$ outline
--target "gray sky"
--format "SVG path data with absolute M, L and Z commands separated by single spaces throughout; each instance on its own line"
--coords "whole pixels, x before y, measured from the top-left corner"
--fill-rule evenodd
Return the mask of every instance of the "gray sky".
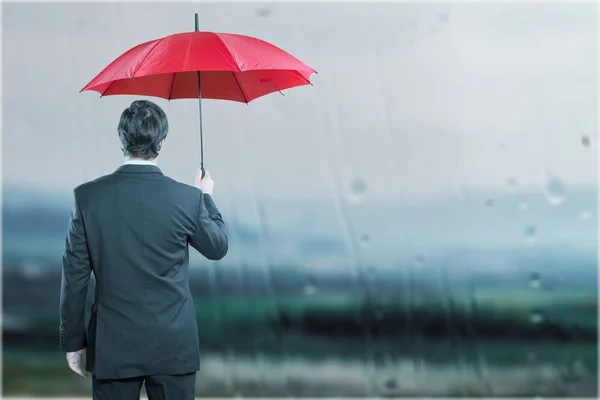
M 345 188 L 355 179 L 364 179 L 372 198 L 418 198 L 460 194 L 461 190 L 506 190 L 508 178 L 514 177 L 521 187 L 542 189 L 552 174 L 558 176 L 568 187 L 597 185 L 598 14 L 595 5 L 544 4 L 383 4 L 195 4 L 49 3 L 41 4 L 3 4 L 3 180 L 63 191 L 112 171 L 122 162 L 116 130 L 119 115 L 136 97 L 120 96 L 101 98 L 94 92 L 77 92 L 115 58 L 136 44 L 177 32 L 192 30 L 194 12 L 200 13 L 201 29 L 245 34 L 262 38 L 288 51 L 318 71 L 313 86 L 288 90 L 284 98 L 276 93 L 246 104 L 209 100 L 203 102 L 206 164 L 216 182 L 216 192 L 223 196 L 260 194 L 275 197 L 330 197 L 335 176 Z M 199 161 L 197 101 L 190 100 L 155 100 L 167 113 L 172 128 L 159 165 L 175 179 L 191 183 Z M 589 136 L 590 147 L 582 146 L 582 136 Z M 266 17 L 256 11 L 266 7 L 271 11 Z

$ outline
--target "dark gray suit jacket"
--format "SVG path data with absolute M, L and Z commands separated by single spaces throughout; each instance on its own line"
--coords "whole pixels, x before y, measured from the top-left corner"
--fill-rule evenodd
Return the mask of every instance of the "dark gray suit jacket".
M 98 379 L 120 379 L 138 376 L 191 373 L 199 369 L 199 344 L 195 305 L 189 289 L 188 274 L 188 243 L 208 259 L 217 260 L 224 257 L 228 249 L 228 240 L 221 215 L 210 195 L 203 194 L 199 189 L 175 181 L 163 175 L 158 167 L 147 165 L 124 165 L 112 174 L 81 185 L 74 190 L 75 201 L 69 225 L 63 262 L 60 304 L 60 338 L 62 351 L 71 352 L 87 347 L 87 369 Z M 96 283 L 96 288 L 89 326 L 85 327 L 85 302 L 90 276 L 93 272 Z

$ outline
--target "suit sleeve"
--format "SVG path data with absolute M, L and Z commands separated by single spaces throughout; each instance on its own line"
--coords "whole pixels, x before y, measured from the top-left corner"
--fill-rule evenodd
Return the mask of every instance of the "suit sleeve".
M 225 228 L 225 224 L 213 200 L 211 195 L 204 194 L 200 191 L 197 216 L 197 227 L 194 233 L 189 240 L 190 244 L 205 257 L 211 260 L 220 260 L 227 254 L 228 248 L 228 239 Z
M 85 316 L 85 306 L 89 280 L 92 271 L 88 249 L 84 224 L 77 196 L 77 191 L 74 191 L 74 203 L 66 239 L 65 250 L 63 257 L 60 298 L 60 331 L 61 349 L 66 352 L 76 351 L 86 347 Z

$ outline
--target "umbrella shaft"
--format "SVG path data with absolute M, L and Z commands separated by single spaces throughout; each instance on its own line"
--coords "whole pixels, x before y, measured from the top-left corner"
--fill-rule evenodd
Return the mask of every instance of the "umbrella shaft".
M 202 113 L 201 96 L 202 98 L 201 91 L 201 79 L 200 72 L 197 72 L 198 92 L 199 117 L 199 132 L 200 138 L 201 166 L 202 174 L 204 177 L 203 155 L 203 141 L 202 118 Z
M 201 166 L 202 178 L 204 177 L 205 171 L 203 165 L 203 146 L 202 123 L 202 114 L 201 97 L 202 99 L 201 92 L 201 78 L 200 73 L 201 72 L 197 71 L 197 77 L 199 108 L 199 132 L 200 138 Z M 195 31 L 199 31 L 199 20 L 198 13 L 195 13 Z

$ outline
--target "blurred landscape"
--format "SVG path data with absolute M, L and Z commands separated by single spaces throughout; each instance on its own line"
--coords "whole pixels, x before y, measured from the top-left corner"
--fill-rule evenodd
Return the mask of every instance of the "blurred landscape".
M 460 201 L 411 206 L 361 204 L 352 215 L 367 222 L 361 225 L 372 237 L 359 236 L 357 250 L 343 242 L 331 227 L 339 225 L 339 215 L 327 213 L 328 201 L 260 200 L 264 215 L 273 221 L 286 221 L 286 226 L 270 223 L 268 236 L 262 232 L 260 223 L 235 219 L 240 210 L 223 210 L 230 230 L 231 254 L 221 262 L 207 262 L 192 256 L 190 289 L 196 299 L 203 357 L 198 386 L 199 396 L 534 396 L 591 396 L 597 389 L 597 275 L 595 220 L 581 217 L 580 209 L 595 214 L 595 192 L 569 193 L 568 200 L 559 206 L 548 205 L 543 195 L 530 195 L 529 221 L 543 221 L 549 231 L 564 232 L 560 238 L 546 237 L 544 244 L 534 246 L 528 234 L 509 227 L 522 225 L 517 195 L 492 196 L 472 195 Z M 63 395 L 89 394 L 89 383 L 70 373 L 58 348 L 58 303 L 63 245 L 70 209 L 70 199 L 4 184 L 3 221 L 3 299 L 4 391 L 6 395 L 45 394 Z M 480 235 L 478 225 L 496 234 L 496 247 L 468 241 L 460 248 L 455 237 L 470 229 L 473 241 Z M 438 227 L 435 239 L 420 232 L 428 223 L 425 217 L 433 208 Z M 411 215 L 411 225 L 396 224 Z M 387 228 L 377 220 L 387 219 L 392 226 Z M 353 262 L 348 255 L 352 252 L 362 263 Z

